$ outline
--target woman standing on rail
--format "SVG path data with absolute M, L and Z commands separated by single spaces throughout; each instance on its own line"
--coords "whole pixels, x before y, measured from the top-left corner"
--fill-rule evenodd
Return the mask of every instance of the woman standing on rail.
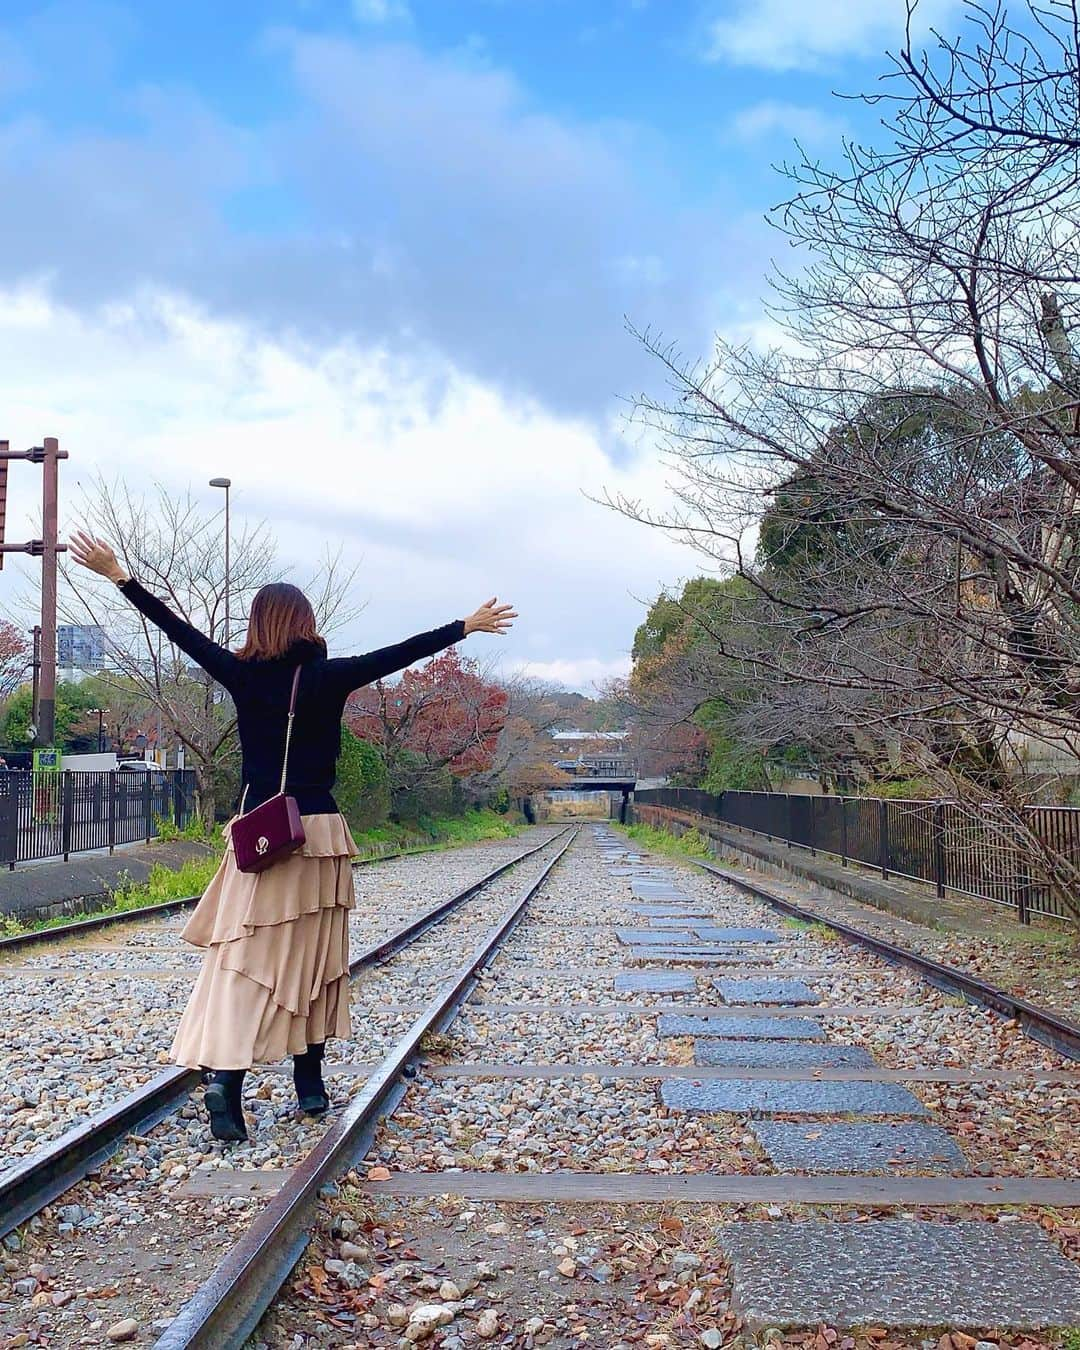
M 330 659 L 308 599 L 295 586 L 278 582 L 260 588 L 252 602 L 246 641 L 235 653 L 217 645 L 170 610 L 124 571 L 108 543 L 78 531 L 69 544 L 75 561 L 111 581 L 161 631 L 231 694 L 236 708 L 244 787 L 239 816 L 283 792 L 297 800 L 304 843 L 263 871 L 240 870 L 230 833 L 237 816 L 226 827 L 227 848 L 222 863 L 183 931 L 185 940 L 207 951 L 170 1051 L 176 1063 L 215 1072 L 204 1094 L 213 1135 L 222 1141 L 247 1138 L 241 1102 L 244 1074 L 254 1063 L 275 1063 L 291 1053 L 299 1107 L 312 1116 L 329 1108 L 320 1065 L 328 1037 L 350 1037 L 348 919 L 355 900 L 350 859 L 357 850 L 332 794 L 344 704 L 352 691 L 439 652 L 474 632 L 505 634 L 517 614 L 493 598 L 469 617 L 362 656 Z M 295 688 L 295 721 L 287 741 L 290 699 Z

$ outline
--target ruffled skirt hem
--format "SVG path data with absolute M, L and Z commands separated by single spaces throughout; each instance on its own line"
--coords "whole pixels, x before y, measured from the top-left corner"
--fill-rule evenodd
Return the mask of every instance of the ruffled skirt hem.
M 258 1062 L 274 1062 L 334 1036 L 349 1036 L 349 914 L 355 901 L 350 857 L 357 850 L 341 816 L 303 816 L 311 851 L 301 851 L 260 873 L 240 873 L 230 847 L 184 930 L 185 940 L 208 949 L 170 1051 L 173 1061 L 194 1068 L 246 1068 Z

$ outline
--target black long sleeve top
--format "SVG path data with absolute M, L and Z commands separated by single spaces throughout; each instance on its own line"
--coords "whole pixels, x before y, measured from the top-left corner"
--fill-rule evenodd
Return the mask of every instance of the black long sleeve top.
M 242 776 L 248 792 L 243 806 L 246 811 L 279 791 L 292 677 L 298 664 L 302 666 L 285 789 L 296 798 L 301 814 L 332 813 L 338 810 L 332 794 L 340 743 L 340 723 L 349 693 L 451 646 L 464 637 L 464 623 L 461 619 L 387 647 L 354 657 L 328 658 L 317 643 L 298 641 L 284 656 L 271 660 L 242 660 L 194 628 L 132 578 L 120 585 L 120 590 L 154 625 L 228 691 L 235 703 L 242 756 Z

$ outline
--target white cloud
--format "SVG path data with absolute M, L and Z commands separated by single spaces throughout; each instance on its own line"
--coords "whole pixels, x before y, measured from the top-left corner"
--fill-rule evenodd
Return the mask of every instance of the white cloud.
M 18 447 L 54 433 L 71 455 L 62 470 L 61 528 L 73 527 L 78 488 L 100 472 L 137 490 L 157 478 L 180 492 L 190 485 L 214 506 L 207 478 L 231 476 L 235 516 L 269 520 L 283 561 L 296 565 L 298 580 L 327 546 L 342 545 L 346 562 L 361 564 L 358 599 L 370 601 L 357 627 L 339 645 L 365 649 L 460 615 L 495 592 L 518 603 L 523 617 L 510 642 L 476 641 L 468 651 L 584 686 L 622 671 L 642 610 L 639 599 L 698 570 L 695 556 L 657 532 L 634 524 L 588 500 L 607 488 L 655 504 L 664 499 L 664 472 L 651 454 L 615 467 L 602 450 L 608 429 L 552 413 L 530 399 L 507 395 L 432 355 L 393 360 L 381 349 L 344 340 L 320 347 L 213 317 L 178 295 L 149 291 L 82 313 L 57 303 L 39 286 L 0 293 L 0 433 Z M 9 525 L 12 539 L 31 525 L 39 485 L 32 473 L 12 473 Z M 4 584 L 34 565 L 20 558 Z
M 352 0 L 352 8 L 354 16 L 360 22 L 380 24 L 411 19 L 410 6 L 403 0 Z
M 805 0 L 736 0 L 729 13 L 707 24 L 705 58 L 778 71 L 819 67 L 835 57 L 877 55 L 888 47 L 897 47 L 903 35 L 906 9 L 903 0 L 817 0 L 812 5 Z M 921 36 L 959 9 L 959 0 L 922 0 L 915 12 L 916 33 Z
M 743 185 L 714 175 L 708 203 L 687 202 L 667 137 L 643 123 L 552 108 L 509 68 L 461 49 L 426 52 L 410 42 L 380 40 L 403 30 L 369 26 L 359 36 L 272 27 L 258 45 L 258 69 L 273 82 L 291 81 L 284 106 L 252 123 L 232 120 L 205 91 L 140 79 L 136 46 L 114 35 L 114 70 L 106 53 L 93 56 L 89 86 L 81 66 L 33 51 L 34 69 L 68 77 L 99 112 L 93 125 L 34 114 L 44 86 L 0 124 L 0 200 L 34 201 L 34 212 L 7 211 L 0 226 L 0 287 L 34 275 L 49 276 L 57 298 L 82 310 L 145 281 L 196 297 L 211 310 L 299 328 L 317 340 L 346 334 L 365 344 L 432 345 L 488 383 L 535 393 L 550 407 L 598 417 L 618 393 L 644 387 L 654 369 L 640 348 L 618 341 L 626 315 L 703 349 L 719 313 L 757 297 L 773 243 Z M 0 100 L 11 70 L 0 20 Z M 93 36 L 78 32 L 81 46 L 94 53 Z
M 518 668 L 521 674 L 550 683 L 562 685 L 591 695 L 613 679 L 624 677 L 629 673 L 631 663 L 628 656 L 608 660 L 589 658 L 578 660 L 557 660 L 542 662 L 526 662 Z
M 737 140 L 751 143 L 777 136 L 798 141 L 807 146 L 839 142 L 846 128 L 842 119 L 830 116 L 819 109 L 780 101 L 765 100 L 740 111 L 732 121 L 732 131 Z

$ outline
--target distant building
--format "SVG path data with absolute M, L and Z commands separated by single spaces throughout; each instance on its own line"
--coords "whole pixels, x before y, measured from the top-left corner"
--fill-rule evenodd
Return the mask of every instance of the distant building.
M 551 733 L 557 756 L 557 766 L 565 772 L 579 776 L 612 777 L 633 776 L 636 767 L 627 745 L 628 735 L 626 731 L 600 731 L 568 730 Z
M 60 625 L 57 630 L 57 666 L 65 670 L 98 671 L 105 668 L 106 654 L 104 630 L 98 625 Z

